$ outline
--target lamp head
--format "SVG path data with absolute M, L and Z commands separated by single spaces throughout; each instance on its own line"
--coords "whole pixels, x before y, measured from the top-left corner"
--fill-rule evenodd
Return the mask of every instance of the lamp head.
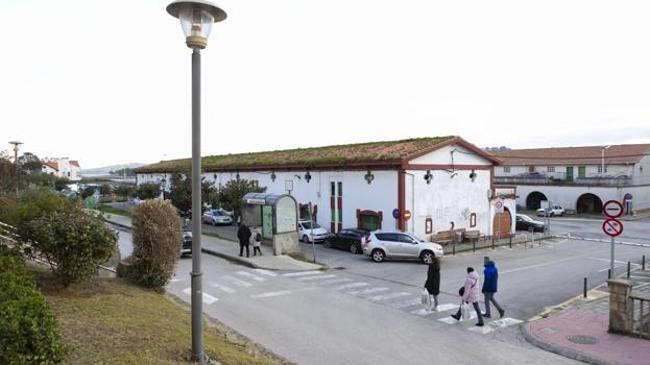
M 196 49 L 204 49 L 207 45 L 207 39 L 210 34 L 212 23 L 223 21 L 227 16 L 223 10 L 208 1 L 202 0 L 178 0 L 169 4 L 166 9 L 168 13 L 176 18 L 180 19 L 183 30 L 186 37 L 186 43 L 189 48 Z

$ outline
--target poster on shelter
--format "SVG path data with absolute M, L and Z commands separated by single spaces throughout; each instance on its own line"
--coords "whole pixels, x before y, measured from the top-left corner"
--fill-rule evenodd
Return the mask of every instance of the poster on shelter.
M 296 223 L 297 219 L 297 211 L 295 202 L 290 197 L 283 197 L 285 198 L 280 198 L 276 204 L 276 233 L 282 233 L 295 232 L 297 229 Z

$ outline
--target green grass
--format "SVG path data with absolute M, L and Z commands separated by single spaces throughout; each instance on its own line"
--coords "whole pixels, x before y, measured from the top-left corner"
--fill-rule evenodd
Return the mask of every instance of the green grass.
M 58 320 L 62 337 L 71 350 L 66 364 L 76 365 L 87 364 L 120 365 L 187 364 L 191 349 L 191 319 L 188 309 L 174 300 L 169 295 L 143 289 L 120 279 L 107 279 L 97 278 L 90 282 L 63 288 L 55 282 L 50 272 L 40 268 L 32 268 L 35 278 Z M 247 343 L 238 336 L 225 329 L 206 323 L 204 327 L 204 345 L 206 353 L 213 359 L 227 365 L 285 364 L 252 343 Z
M 131 213 L 128 211 L 110 206 L 108 205 L 98 205 L 97 209 L 105 213 L 113 214 L 127 217 L 131 217 Z

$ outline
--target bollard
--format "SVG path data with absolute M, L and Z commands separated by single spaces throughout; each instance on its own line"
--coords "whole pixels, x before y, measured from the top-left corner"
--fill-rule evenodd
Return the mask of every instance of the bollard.
M 452 255 L 455 255 L 455 245 L 456 247 L 455 241 L 452 247 Z
M 509 235 L 509 248 L 512 249 L 512 235 L 513 234 Z
M 611 269 L 608 269 L 608 279 L 612 279 L 612 274 Z
M 629 280 L 630 276 L 630 274 L 631 264 L 629 260 L 627 263 L 627 277 Z
M 476 240 L 474 240 L 472 241 L 473 247 L 473 253 L 475 253 L 476 249 Z
M 646 259 L 645 261 L 646 256 L 644 254 L 642 257 L 642 270 L 645 271 L 645 265 Z
M 583 293 L 583 297 L 586 298 L 587 298 L 587 279 L 585 276 L 584 280 Z
M 495 242 L 496 241 L 492 240 L 492 250 L 496 249 L 495 248 Z

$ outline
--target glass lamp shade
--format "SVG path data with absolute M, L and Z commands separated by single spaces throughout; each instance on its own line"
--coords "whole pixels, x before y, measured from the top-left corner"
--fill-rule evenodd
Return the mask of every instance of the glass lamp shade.
M 186 4 L 181 7 L 179 14 L 179 17 L 183 31 L 186 37 L 194 36 L 197 37 L 208 38 L 210 34 L 212 23 L 214 22 L 214 18 L 210 13 L 203 9 L 190 4 Z

